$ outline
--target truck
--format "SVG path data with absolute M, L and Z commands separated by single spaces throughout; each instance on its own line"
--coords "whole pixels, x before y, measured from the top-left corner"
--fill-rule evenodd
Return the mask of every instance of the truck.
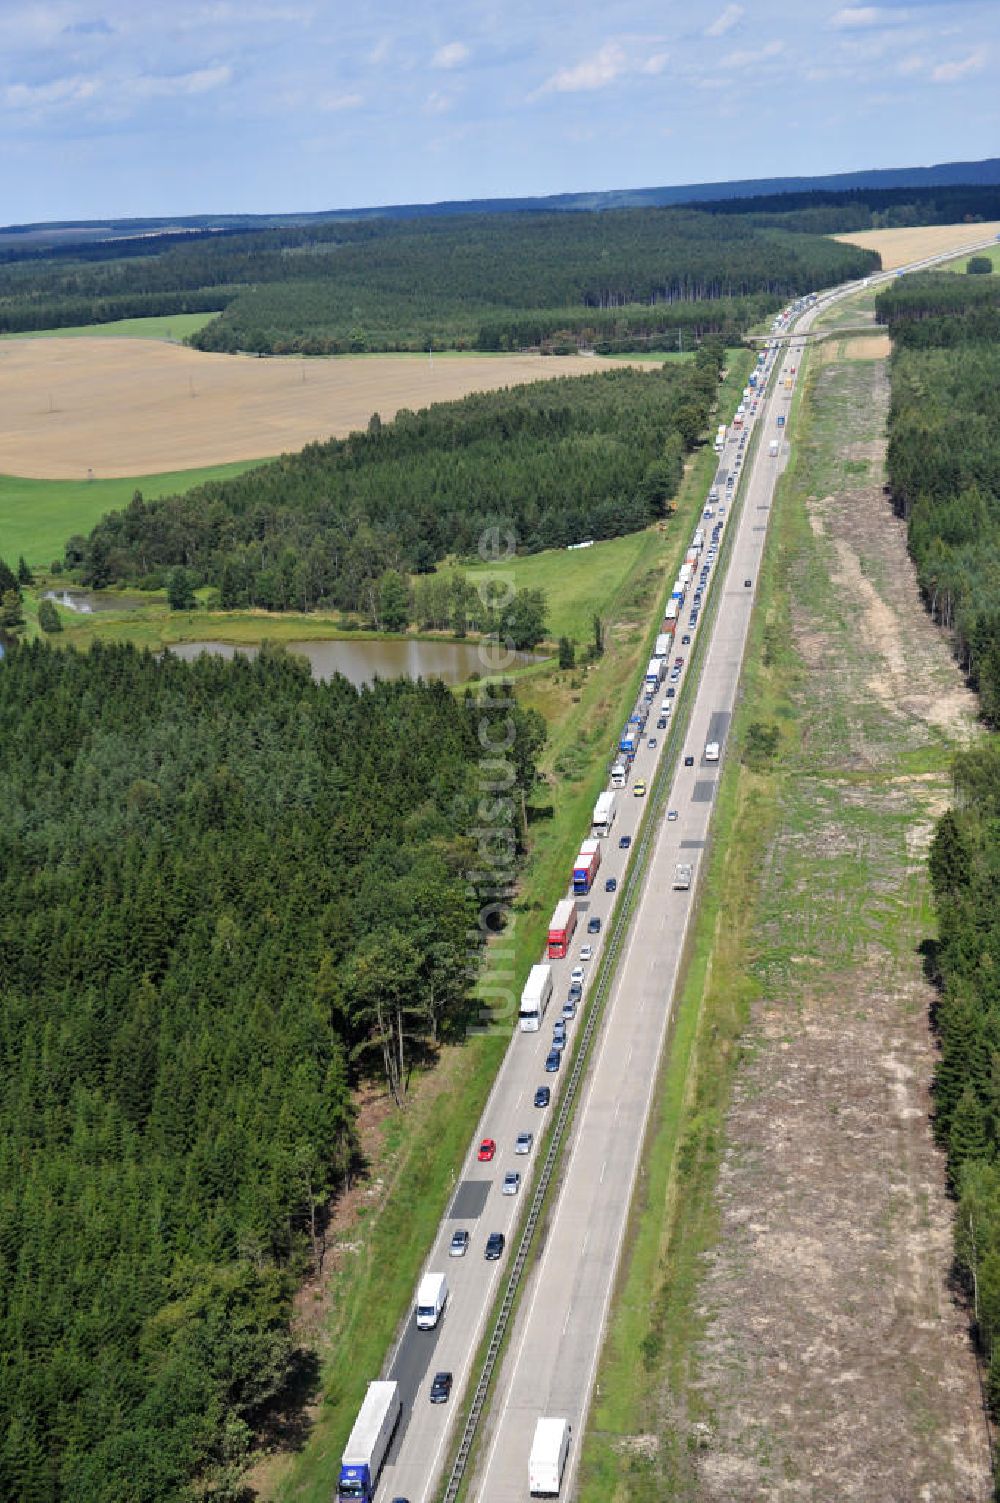
M 628 768 L 624 760 L 616 760 L 611 769 L 610 777 L 613 790 L 625 788 L 627 784 Z
M 532 966 L 521 995 L 519 1010 L 519 1023 L 521 1031 L 530 1032 L 538 1031 L 550 1000 L 553 988 L 551 964 L 539 963 Z
M 686 562 L 681 567 L 679 575 L 679 580 L 686 588 L 693 574 L 693 563 Z
M 651 687 L 655 691 L 663 677 L 665 651 L 664 656 L 651 658 L 646 670 L 645 681 L 647 688 Z
M 692 541 L 692 547 L 700 551 L 704 545 L 704 530 L 700 528 L 695 531 Z
M 715 453 L 721 453 L 725 445 L 727 433 L 726 425 L 722 424 L 718 426 L 714 444 Z
M 573 866 L 572 877 L 573 894 L 585 897 L 590 891 L 601 863 L 601 849 L 599 839 L 590 838 L 583 842 Z
M 774 458 L 778 457 L 780 445 L 778 439 L 771 439 L 769 443 L 768 453 L 770 458 Z
M 577 906 L 574 898 L 560 900 L 554 911 L 550 923 L 547 942 L 549 959 L 562 959 L 566 956 L 576 928 L 577 918 Z
M 672 885 L 674 890 L 687 890 L 691 888 L 692 874 L 692 866 L 687 863 L 679 863 L 675 865 L 673 883 Z
M 630 763 L 635 757 L 638 751 L 640 742 L 640 732 L 627 728 L 619 741 L 619 750 L 625 760 Z
M 718 763 L 720 759 L 720 743 L 715 741 L 711 741 L 706 744 L 705 751 L 705 761 L 711 763 Z
M 572 1432 L 572 1427 L 566 1418 L 540 1417 L 537 1421 L 529 1459 L 529 1494 L 536 1497 L 557 1497 L 560 1490 Z
M 446 1276 L 442 1273 L 429 1272 L 423 1276 L 419 1285 L 416 1300 L 416 1325 L 419 1330 L 433 1330 L 437 1326 L 448 1300 L 448 1286 Z
M 653 651 L 653 656 L 658 659 L 666 656 L 669 650 L 670 640 L 670 636 L 666 633 L 661 633 L 657 635 Z
M 687 551 L 685 558 L 685 564 L 693 567 L 697 563 L 699 556 L 699 549 L 692 545 Z
M 398 1384 L 394 1381 L 376 1381 L 370 1383 L 341 1459 L 341 1467 L 337 1490 L 337 1503 L 372 1503 L 380 1474 L 401 1415 L 401 1403 Z
M 613 792 L 605 791 L 599 795 L 592 815 L 592 834 L 596 837 L 605 837 L 610 834 L 614 823 L 616 812 L 616 800 Z
M 665 617 L 665 623 L 676 622 L 679 612 L 678 600 L 672 597 L 666 606 Z
M 662 624 L 662 636 L 666 639 L 667 645 L 667 652 L 669 652 L 671 642 L 674 636 L 676 629 L 676 620 L 665 620 Z

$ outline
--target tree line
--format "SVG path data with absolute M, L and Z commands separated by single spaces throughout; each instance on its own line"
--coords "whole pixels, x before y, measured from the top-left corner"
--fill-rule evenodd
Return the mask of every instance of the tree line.
M 879 263 L 873 254 L 823 238 L 689 209 L 646 209 L 594 212 L 469 214 L 438 219 L 378 219 L 322 222 L 205 236 L 170 244 L 123 243 L 118 259 L 35 257 L 0 265 L 0 330 L 17 331 L 139 314 L 226 309 L 195 341 L 203 349 L 322 354 L 358 350 L 473 347 L 495 318 L 520 320 L 535 310 L 567 310 L 564 333 L 576 334 L 572 314 L 628 309 L 641 334 L 642 305 L 719 302 L 715 319 L 702 310 L 701 326 L 718 330 L 758 315 L 756 308 L 724 307 L 735 299 L 764 298 L 772 309 L 789 296 L 866 273 Z
M 684 454 L 700 440 L 715 404 L 724 349 L 707 342 L 690 361 L 656 370 L 618 369 L 585 377 L 541 382 L 398 414 L 391 424 L 373 416 L 367 431 L 320 443 L 224 482 L 210 483 L 178 496 L 148 502 L 138 493 L 124 510 L 107 514 L 88 536 L 68 540 L 65 563 L 82 582 L 97 587 L 120 581 L 160 586 L 174 569 L 184 568 L 188 584 L 213 586 L 223 609 L 255 605 L 275 610 L 334 607 L 376 619 L 387 576 L 427 573 L 448 556 L 475 560 L 483 533 L 495 527 L 512 527 L 519 550 L 529 551 L 636 531 L 664 513 L 681 480 Z
M 531 788 L 543 725 L 500 690 L 460 699 L 438 683 L 317 684 L 294 657 L 265 649 L 255 661 L 189 663 L 98 643 L 85 655 L 36 643 L 13 647 L 0 667 L 0 1242 L 0 1498 L 11 1500 L 165 1503 L 187 1497 L 193 1480 L 227 1498 L 261 1415 L 297 1370 L 289 1319 L 293 1281 L 322 1250 L 324 1208 L 356 1160 L 352 1087 L 361 1077 L 381 1078 L 401 1101 L 414 1062 L 432 1062 L 439 1040 L 460 1038 L 470 1012 L 480 908 L 479 728 L 486 713 L 513 718 L 509 796 L 490 800 L 498 849 L 518 849 L 520 796 Z
M 889 427 L 889 479 L 896 507 L 907 519 L 909 543 L 927 607 L 950 632 L 991 731 L 979 747 L 959 753 L 955 762 L 953 807 L 938 821 L 928 861 L 939 930 L 928 959 L 940 993 L 933 1013 L 940 1046 L 933 1087 L 935 1133 L 947 1152 L 949 1178 L 956 1198 L 955 1263 L 966 1285 L 976 1335 L 989 1366 L 988 1392 L 994 1418 L 1000 1417 L 1000 993 L 1000 744 L 995 731 L 1000 715 L 1000 445 L 995 437 L 1000 416 L 1000 346 L 983 332 L 979 316 L 995 307 L 995 289 L 960 275 L 936 274 L 910 279 L 880 295 L 876 310 L 893 334 L 892 393 Z

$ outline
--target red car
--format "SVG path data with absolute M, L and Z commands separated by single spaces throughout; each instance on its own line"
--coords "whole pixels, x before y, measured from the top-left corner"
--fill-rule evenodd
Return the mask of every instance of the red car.
M 479 1146 L 478 1155 L 479 1162 L 489 1162 L 494 1158 L 496 1150 L 496 1145 L 495 1140 L 488 1138 L 484 1138 Z

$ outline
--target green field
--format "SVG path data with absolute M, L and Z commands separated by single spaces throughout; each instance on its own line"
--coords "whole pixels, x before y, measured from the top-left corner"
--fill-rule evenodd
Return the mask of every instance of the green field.
M 230 463 L 194 470 L 89 481 L 68 481 L 33 479 L 0 475 L 0 557 L 15 560 L 22 553 L 33 568 L 47 568 L 52 560 L 61 556 L 67 538 L 76 533 L 88 533 L 106 511 L 121 508 L 138 488 L 147 500 L 182 491 L 204 482 L 229 478 L 267 461 L 257 460 Z
M 643 532 L 596 543 L 588 549 L 554 549 L 496 564 L 482 564 L 460 569 L 474 584 L 492 575 L 511 575 L 517 589 L 536 589 L 544 591 L 548 602 L 548 630 L 553 637 L 567 635 L 581 647 L 591 640 L 594 612 L 606 609 L 607 602 L 615 598 L 621 581 L 630 574 L 650 544 L 649 533 Z
M 1000 271 L 1000 242 L 984 249 L 973 252 L 964 252 L 953 260 L 943 263 L 938 269 L 959 274 L 965 274 L 968 262 L 972 255 L 979 257 L 985 257 L 991 260 L 994 272 Z
M 181 341 L 202 328 L 219 315 L 216 311 L 130 318 L 105 323 L 60 327 L 0 335 L 2 339 L 49 338 L 56 337 L 127 337 Z

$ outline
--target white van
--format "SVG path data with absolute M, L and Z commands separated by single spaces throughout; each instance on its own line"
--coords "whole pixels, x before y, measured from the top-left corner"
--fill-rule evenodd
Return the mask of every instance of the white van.
M 713 763 L 719 762 L 720 758 L 720 743 L 712 741 L 706 744 L 704 753 L 706 762 Z
M 572 1430 L 568 1421 L 564 1418 L 540 1417 L 537 1422 L 529 1459 L 529 1491 L 532 1497 L 556 1497 L 559 1493 L 568 1452 Z
M 442 1273 L 427 1273 L 422 1277 L 418 1290 L 416 1302 L 416 1325 L 419 1330 L 433 1330 L 437 1325 L 446 1305 L 448 1297 L 448 1286 L 446 1276 Z

